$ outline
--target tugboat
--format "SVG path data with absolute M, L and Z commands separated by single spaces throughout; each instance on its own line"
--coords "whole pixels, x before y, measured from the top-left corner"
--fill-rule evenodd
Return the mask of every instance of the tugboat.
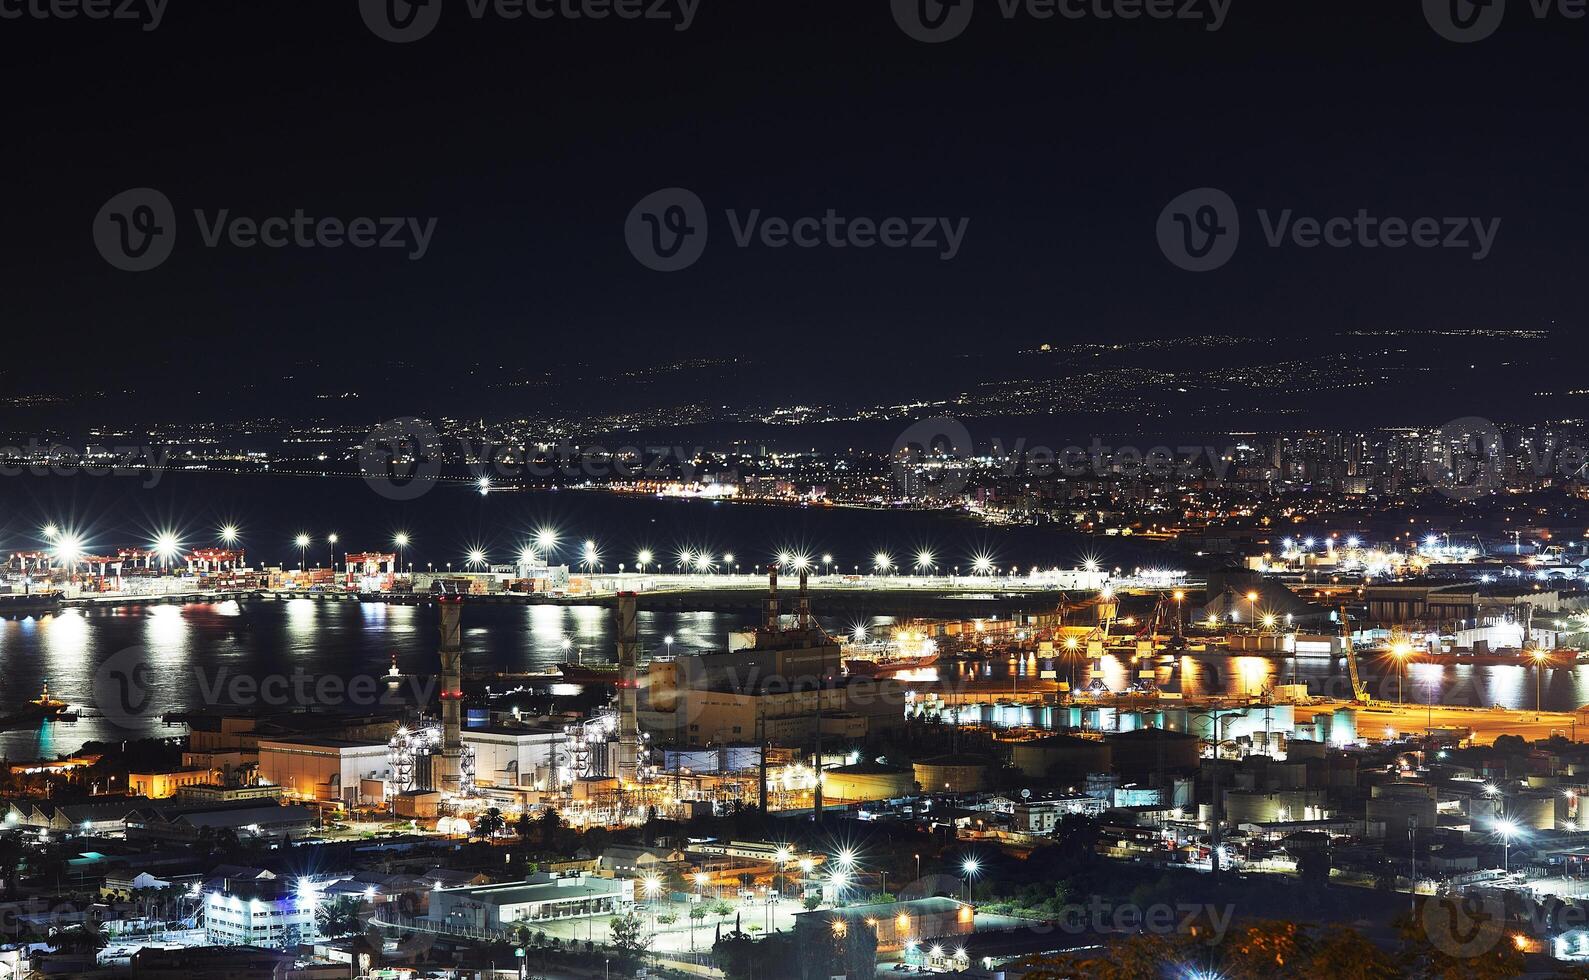
M 6 730 L 30 727 L 47 720 L 59 720 L 68 721 L 77 719 L 75 714 L 68 713 L 69 704 L 51 696 L 46 682 L 40 696 L 31 701 L 20 711 L 0 717 L 0 730 Z

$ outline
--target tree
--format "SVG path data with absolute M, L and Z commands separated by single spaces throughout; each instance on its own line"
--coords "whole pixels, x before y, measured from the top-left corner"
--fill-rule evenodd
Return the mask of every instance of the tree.
M 722 899 L 716 899 L 710 905 L 709 909 L 711 913 L 716 915 L 721 919 L 726 919 L 726 917 L 733 914 L 735 910 L 732 904 Z
M 359 898 L 352 896 L 337 896 L 322 903 L 316 911 L 317 926 L 321 934 L 329 938 L 336 938 L 361 932 L 364 927 L 363 915 L 364 907 L 363 903 Z
M 822 904 L 822 900 L 820 896 L 816 894 L 811 894 L 804 897 L 802 903 L 805 909 L 809 911 L 817 909 Z
M 556 810 L 549 806 L 544 809 L 539 821 L 543 847 L 547 850 L 554 849 L 556 835 L 561 823 L 561 818 Z
M 506 819 L 499 808 L 492 807 L 479 817 L 474 828 L 475 835 L 485 839 L 500 835 L 506 829 Z
M 626 914 L 612 918 L 609 923 L 611 943 L 625 962 L 631 962 L 641 959 L 649 949 L 653 938 L 644 931 L 644 919 L 636 913 L 631 911 Z

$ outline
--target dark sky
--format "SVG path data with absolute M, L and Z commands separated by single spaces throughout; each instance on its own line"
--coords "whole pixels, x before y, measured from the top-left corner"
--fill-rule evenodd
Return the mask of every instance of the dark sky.
M 119 21 L 0 19 L 6 229 L 0 284 L 9 355 L 0 379 L 8 395 L 91 379 L 160 396 L 200 378 L 305 369 L 356 380 L 391 360 L 407 364 L 388 382 L 423 388 L 432 372 L 478 361 L 535 364 L 612 357 L 643 364 L 718 353 L 788 354 L 793 367 L 870 357 L 889 373 L 963 352 L 1071 341 L 1223 331 L 1299 344 L 1343 329 L 1556 326 L 1569 346 L 1583 318 L 1589 195 L 1584 176 L 1589 25 L 1515 1 L 1494 37 L 1467 45 L 1442 39 L 1415 2 L 1235 0 L 1220 31 L 1200 21 L 1004 19 L 995 0 L 979 0 L 968 31 L 946 44 L 920 44 L 896 25 L 887 0 L 702 0 L 693 23 L 471 18 L 468 0 L 447 0 L 436 32 L 409 45 L 384 42 L 366 27 L 355 0 L 171 0 L 156 31 Z M 1293 208 L 1299 215 L 1470 216 L 1503 220 L 1491 255 L 1476 263 L 1465 250 L 1264 247 L 1256 210 Z M 959 255 L 946 263 L 934 251 L 734 248 L 725 209 L 774 215 L 937 216 L 969 221 Z M 394 250 L 203 248 L 194 208 L 261 219 L 302 209 L 314 217 L 411 216 L 438 222 L 421 262 Z M 1209 185 L 1229 192 L 1242 215 L 1242 246 L 1226 268 L 1198 275 L 1176 269 L 1160 252 L 1154 231 L 1161 209 L 1180 192 Z M 697 192 L 708 209 L 712 241 L 696 266 L 670 275 L 643 268 L 624 245 L 624 217 L 645 194 L 676 185 Z M 90 232 L 98 211 L 116 193 L 145 185 L 164 192 L 177 211 L 175 252 L 153 272 L 122 273 L 103 261 Z M 798 400 L 799 375 L 766 379 Z

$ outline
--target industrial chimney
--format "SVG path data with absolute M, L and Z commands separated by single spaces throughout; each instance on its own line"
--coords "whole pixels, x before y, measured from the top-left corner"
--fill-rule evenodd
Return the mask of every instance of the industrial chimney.
M 639 761 L 638 690 L 637 668 L 638 650 L 636 596 L 634 592 L 620 592 L 617 597 L 617 651 L 619 674 L 618 692 L 619 714 L 617 774 L 622 782 L 635 781 L 638 773 Z
M 799 575 L 799 588 L 797 608 L 797 625 L 800 630 L 810 630 L 813 624 L 811 611 L 807 571 L 802 569 Z
M 457 793 L 461 788 L 462 765 L 461 714 L 463 693 L 461 687 L 461 658 L 462 654 L 461 623 L 462 595 L 443 595 L 438 597 L 440 674 L 441 684 L 440 698 L 443 733 L 441 752 L 433 761 L 433 787 L 442 791 Z
M 768 632 L 778 632 L 780 628 L 780 608 L 778 596 L 778 565 L 772 565 L 769 569 L 769 586 L 768 595 L 764 603 L 764 629 Z

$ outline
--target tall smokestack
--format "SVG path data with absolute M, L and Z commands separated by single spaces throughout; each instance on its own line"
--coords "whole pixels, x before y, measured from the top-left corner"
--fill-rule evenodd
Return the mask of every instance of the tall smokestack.
M 618 697 L 619 705 L 619 734 L 617 775 L 626 782 L 636 779 L 639 765 L 639 747 L 637 661 L 638 652 L 636 595 L 631 592 L 620 592 L 617 597 L 616 615 L 617 621 L 617 650 L 619 673 Z
M 780 608 L 778 596 L 778 565 L 772 565 L 769 569 L 769 586 L 768 595 L 764 604 L 764 628 L 770 632 L 777 632 L 780 627 Z
M 439 624 L 439 648 L 441 683 L 440 699 L 443 730 L 441 755 L 434 760 L 433 786 L 445 792 L 460 791 L 462 750 L 461 725 L 462 690 L 461 685 L 461 619 L 462 597 L 454 595 L 438 596 Z
M 797 608 L 797 621 L 799 629 L 808 630 L 812 627 L 812 623 L 807 570 L 801 570 L 799 576 L 799 588 Z

